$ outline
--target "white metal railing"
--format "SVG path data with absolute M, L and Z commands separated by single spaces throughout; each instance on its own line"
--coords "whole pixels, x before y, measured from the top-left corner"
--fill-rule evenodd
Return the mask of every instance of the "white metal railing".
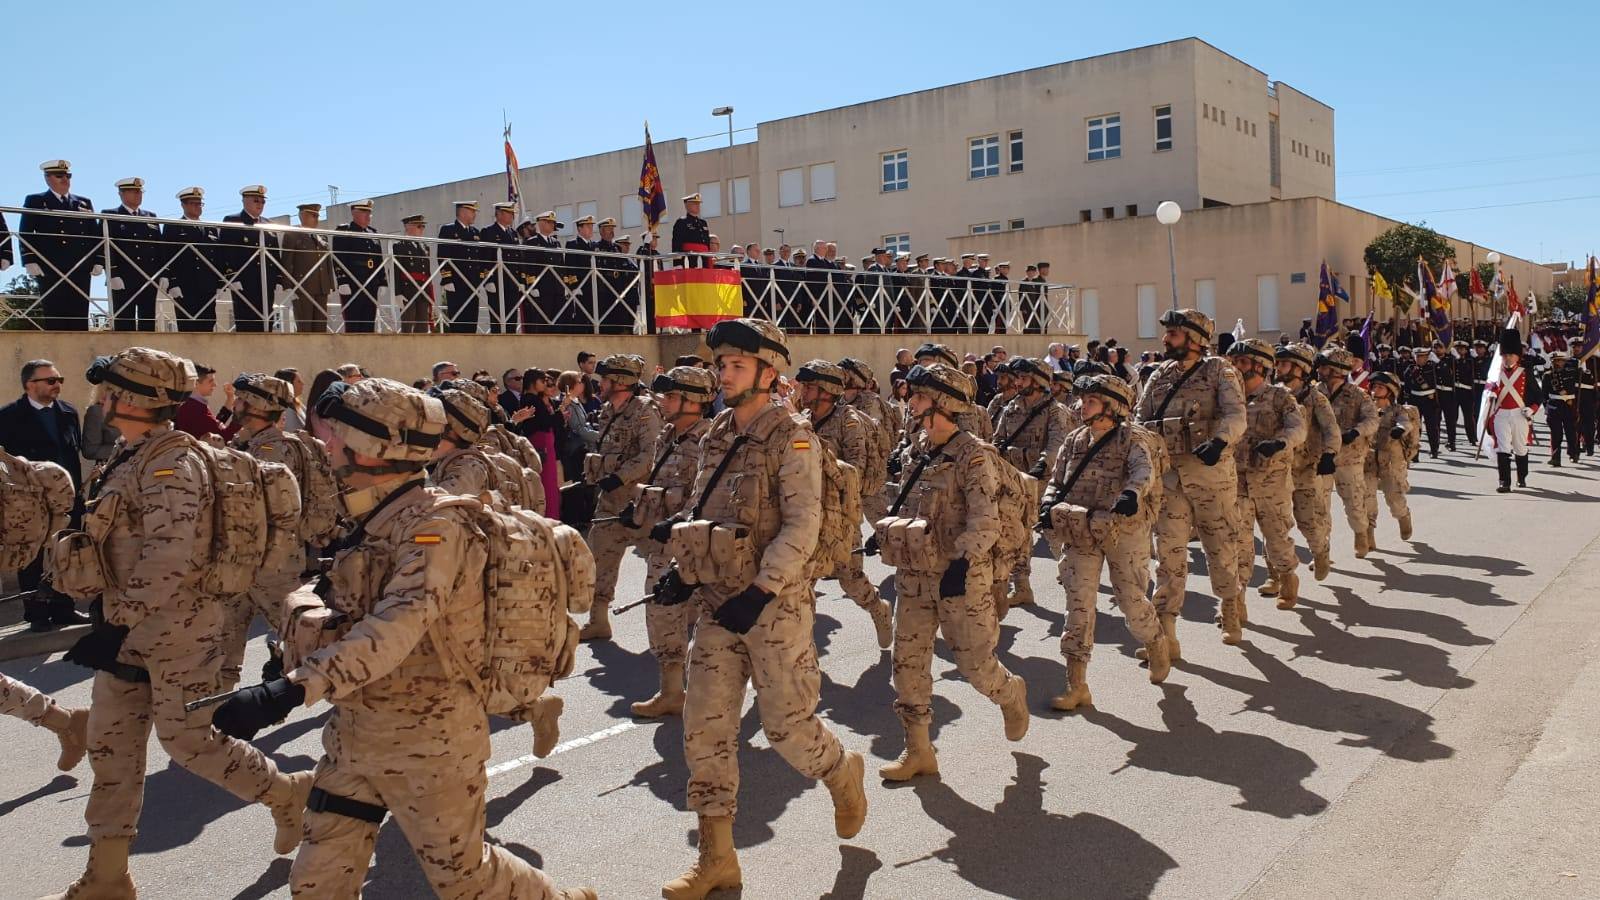
M 916 272 L 876 272 L 738 264 L 732 257 L 697 254 L 640 255 L 287 226 L 262 221 L 252 224 L 0 207 L 0 218 L 17 224 L 11 235 L 0 235 L 0 262 L 18 258 L 34 281 L 31 291 L 0 292 L 0 330 L 555 333 L 646 333 L 653 330 L 652 274 L 666 267 L 712 264 L 741 270 L 745 314 L 770 318 L 796 333 L 1058 333 L 1078 330 L 1072 286 Z

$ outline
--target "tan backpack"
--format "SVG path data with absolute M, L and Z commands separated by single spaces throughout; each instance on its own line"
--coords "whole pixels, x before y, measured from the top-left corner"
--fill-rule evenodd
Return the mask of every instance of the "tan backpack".
M 12 455 L 0 448 L 0 571 L 20 570 L 30 565 L 54 533 L 67 526 L 75 497 L 75 490 L 69 474 L 61 465 L 50 462 L 36 462 Z
M 851 552 L 859 537 L 862 514 L 861 501 L 861 473 L 856 466 L 839 460 L 819 439 L 811 446 L 820 452 L 819 459 L 822 475 L 822 517 L 817 544 L 807 562 L 804 577 L 809 580 L 828 577 L 838 568 L 850 562 Z
M 302 432 L 286 433 L 287 443 L 294 445 L 301 461 L 300 469 L 306 476 L 299 485 L 301 502 L 300 535 L 305 542 L 318 546 L 325 545 L 337 535 L 340 522 L 340 509 L 338 503 L 339 488 L 323 443 L 310 434 Z
M 992 462 L 998 475 L 999 485 L 996 501 L 1000 532 L 992 551 L 993 558 L 1009 572 L 1011 565 L 1031 554 L 1034 541 L 1032 527 L 1037 519 L 1041 486 L 1039 479 L 1020 471 L 1005 461 L 992 445 L 985 445 L 984 452 L 991 454 Z

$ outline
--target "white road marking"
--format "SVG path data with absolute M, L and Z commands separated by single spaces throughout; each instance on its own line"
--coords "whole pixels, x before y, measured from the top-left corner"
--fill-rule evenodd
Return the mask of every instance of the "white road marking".
M 625 721 L 583 737 L 558 744 L 544 760 L 568 751 L 592 744 L 638 727 L 638 723 Z M 529 754 L 486 767 L 486 775 L 491 778 L 495 776 L 539 761 L 542 758 Z

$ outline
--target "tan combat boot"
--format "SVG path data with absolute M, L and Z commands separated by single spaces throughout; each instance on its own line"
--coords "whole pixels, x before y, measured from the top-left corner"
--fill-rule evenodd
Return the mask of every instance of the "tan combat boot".
M 84 873 L 63 892 L 49 895 L 40 900 L 136 900 L 137 891 L 128 869 L 129 848 L 132 838 L 124 837 L 98 838 L 91 843 L 88 863 Z
M 1299 577 L 1296 571 L 1290 570 L 1283 575 L 1282 586 L 1277 606 L 1278 609 L 1285 610 L 1291 609 L 1296 605 L 1298 598 Z
M 609 606 L 596 600 L 591 608 L 589 621 L 580 630 L 579 638 L 581 642 L 612 639 L 612 630 Z
M 47 710 L 40 724 L 55 734 L 61 746 L 57 764 L 59 771 L 70 771 L 82 761 L 87 749 L 87 709 L 67 709 L 52 703 Z
M 585 887 L 569 888 L 559 889 L 555 896 L 557 900 L 598 900 L 598 894 L 593 888 Z
M 1314 554 L 1313 567 L 1313 574 L 1314 580 L 1320 582 L 1326 579 L 1331 569 L 1331 559 L 1328 553 Z
M 660 688 L 658 693 L 647 701 L 631 704 L 630 710 L 633 715 L 644 718 L 658 718 L 671 715 L 682 715 L 685 701 L 684 676 L 684 667 L 682 663 L 665 663 L 660 666 Z
M 741 887 L 742 875 L 733 843 L 732 832 L 733 818 L 729 816 L 701 816 L 699 818 L 699 855 L 697 861 L 687 872 L 663 886 L 661 896 L 667 900 L 701 900 L 713 891 Z
M 1366 548 L 1369 553 L 1377 549 L 1374 526 L 1369 526 L 1366 533 Z
M 1239 621 L 1241 626 L 1248 624 L 1247 591 L 1241 588 L 1236 601 L 1236 608 Z
M 271 810 L 275 826 L 274 852 L 281 855 L 290 854 L 302 841 L 304 814 L 308 798 L 313 786 L 314 776 L 311 771 L 282 775 L 288 784 L 280 790 L 279 800 L 269 798 L 265 801 Z
M 1359 559 L 1364 559 L 1368 553 L 1369 547 L 1367 543 L 1367 531 L 1363 531 L 1354 533 L 1354 556 Z
M 1413 532 L 1411 516 L 1408 512 L 1406 515 L 1398 519 L 1399 535 L 1402 540 L 1410 540 Z
M 1153 684 L 1160 684 L 1165 681 L 1171 671 L 1171 659 L 1168 650 L 1168 644 L 1163 635 L 1145 645 L 1145 650 L 1149 665 L 1149 681 Z
M 1237 645 L 1242 638 L 1242 633 L 1239 615 L 1240 600 L 1237 598 L 1221 600 L 1222 620 L 1222 640 L 1225 645 Z
M 1031 605 L 1035 603 L 1034 593 L 1030 582 L 1027 577 L 1022 577 L 1016 581 L 1008 599 L 1008 607 L 1013 607 L 1025 605 Z
M 534 734 L 532 750 L 534 755 L 539 758 L 548 757 L 560 741 L 560 717 L 564 708 L 564 701 L 560 696 L 546 695 L 538 698 L 535 702 L 534 715 L 531 722 Z
M 892 608 L 888 602 L 880 598 L 868 610 L 875 628 L 878 646 L 882 649 L 889 649 L 893 642 L 893 615 Z
M 1260 596 L 1269 598 L 1277 596 L 1280 590 L 1278 574 L 1275 570 L 1269 567 L 1267 580 L 1261 586 L 1258 590 Z
M 1176 624 L 1178 618 L 1176 614 L 1160 613 L 1159 618 L 1162 634 L 1165 636 L 1169 662 L 1175 662 L 1182 661 L 1181 646 L 1176 637 Z M 1135 651 L 1135 657 L 1140 660 L 1149 660 L 1147 648 L 1141 648 Z
M 1076 658 L 1068 658 L 1068 678 L 1067 689 L 1061 694 L 1051 700 L 1051 708 L 1062 711 L 1071 711 L 1080 707 L 1093 707 L 1093 699 L 1087 684 L 1086 674 L 1087 660 Z
M 905 734 L 905 749 L 896 761 L 880 767 L 879 774 L 884 780 L 897 782 L 906 781 L 924 774 L 937 776 L 939 772 L 936 752 L 929 737 L 929 728 L 928 724 L 907 722 L 903 724 Z
M 1000 704 L 1004 723 L 1005 735 L 1009 741 L 1020 741 L 1027 733 L 1030 721 L 1030 715 L 1027 704 L 1026 683 L 1022 676 L 1012 675 L 1011 696 Z
M 839 838 L 850 839 L 858 834 L 865 820 L 868 803 L 864 788 L 864 758 L 859 752 L 847 751 L 841 763 L 832 775 L 825 782 L 834 803 L 836 833 Z

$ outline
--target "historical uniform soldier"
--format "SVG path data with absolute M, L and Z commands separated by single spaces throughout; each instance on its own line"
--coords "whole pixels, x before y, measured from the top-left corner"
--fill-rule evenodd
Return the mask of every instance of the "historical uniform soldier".
M 215 327 L 215 297 L 223 282 L 222 273 L 225 265 L 220 246 L 221 234 L 217 227 L 200 223 L 200 215 L 203 210 L 204 192 L 198 185 L 183 189 L 176 195 L 181 205 L 184 224 L 168 223 L 163 226 L 162 237 L 170 246 L 171 260 L 168 266 L 168 293 L 175 303 L 178 332 L 213 331 Z
M 1442 340 L 1437 339 L 1432 342 L 1429 360 L 1432 367 L 1436 392 L 1435 397 L 1438 406 L 1443 427 L 1446 449 L 1452 451 L 1456 450 L 1455 437 L 1456 423 L 1459 410 L 1455 392 L 1455 359 Z
M 321 203 L 304 203 L 297 206 L 301 228 L 285 230 L 282 236 L 284 266 L 294 292 L 292 303 L 296 332 L 327 332 L 327 305 L 337 286 L 328 242 L 325 237 L 311 230 L 320 228 Z
M 1342 348 L 1327 348 L 1317 361 L 1318 389 L 1326 395 L 1340 429 L 1340 441 L 1335 457 L 1334 486 L 1343 504 L 1347 522 L 1354 534 L 1354 550 L 1356 558 L 1364 558 L 1371 548 L 1367 541 L 1366 496 L 1364 466 L 1377 426 L 1377 412 L 1368 393 L 1348 384 L 1347 377 L 1355 364 L 1350 353 Z M 1426 373 L 1421 380 L 1412 383 L 1431 384 L 1431 373 Z M 1434 438 L 1437 436 L 1437 409 L 1435 405 Z M 1413 371 L 1425 371 L 1421 363 Z
M 645 361 L 640 355 L 616 354 L 603 359 L 594 372 L 600 379 L 600 399 L 604 402 L 599 419 L 600 439 L 584 461 L 583 481 L 597 488 L 596 517 L 615 517 L 632 497 L 622 486 L 636 484 L 648 474 L 655 460 L 655 443 L 662 428 L 661 414 L 641 383 Z M 581 640 L 609 640 L 612 634 L 609 613 L 622 556 L 635 537 L 624 523 L 613 521 L 596 523 L 587 537 L 595 555 L 596 573 L 595 601 L 588 622 L 582 629 Z
M 381 243 L 375 238 L 355 236 L 377 234 L 377 229 L 371 225 L 373 206 L 372 200 L 361 200 L 349 205 L 351 221 L 338 226 L 336 230 L 342 234 L 332 239 L 332 249 L 336 266 L 344 333 L 374 333 L 380 292 L 388 283 L 387 269 L 383 260 Z
M 1511 473 L 1513 457 L 1516 463 L 1517 487 L 1525 487 L 1528 470 L 1527 447 L 1534 413 L 1542 402 L 1538 380 L 1522 364 L 1523 347 L 1520 334 L 1516 329 L 1504 329 L 1500 341 L 1501 372 L 1497 373 L 1498 381 L 1493 387 L 1489 412 L 1491 420 L 1485 430 L 1493 436 L 1500 482 L 1497 492 L 1504 493 L 1511 491 Z
M 698 192 L 681 198 L 685 208 L 685 214 L 673 223 L 671 249 L 672 253 L 704 253 L 710 251 L 710 234 L 708 224 L 700 216 L 701 196 Z M 695 257 L 691 256 L 682 261 L 681 265 L 698 266 L 708 265 L 708 257 Z
M 458 201 L 454 204 L 455 220 L 439 228 L 438 239 L 448 242 L 438 245 L 438 256 L 444 266 L 439 276 L 445 299 L 443 330 L 448 333 L 473 333 L 477 332 L 479 296 L 487 276 L 484 251 L 480 244 L 480 230 L 474 225 L 479 205 L 473 201 Z
M 995 655 L 1000 622 L 993 595 L 993 548 L 1002 531 L 997 504 L 1001 460 L 993 448 L 956 424 L 962 414 L 974 411 L 975 381 L 960 370 L 937 363 L 929 367 L 915 366 L 908 375 L 911 414 L 922 423 L 902 462 L 905 476 L 887 517 L 877 522 L 868 553 L 882 552 L 886 564 L 895 568 L 896 606 L 893 663 L 895 710 L 905 731 L 906 747 L 899 760 L 879 768 L 882 778 L 896 782 L 939 771 L 929 734 L 933 688 L 932 665 L 934 636 L 942 632 L 958 669 L 974 688 L 1001 708 L 1007 740 L 1020 741 L 1030 726 L 1024 679 L 1008 671 Z
M 412 214 L 401 218 L 406 239 L 394 241 L 393 252 L 397 269 L 396 300 L 399 307 L 400 328 L 403 333 L 417 333 L 432 332 L 435 287 L 430 281 L 432 269 L 427 246 L 414 238 L 423 236 L 427 221 L 423 214 Z
M 1475 364 L 1469 343 L 1464 340 L 1456 340 L 1453 345 L 1452 358 L 1449 362 L 1454 378 L 1455 397 L 1462 429 L 1469 445 L 1476 443 L 1476 420 L 1478 407 L 1481 399 L 1481 391 L 1475 389 L 1473 382 Z M 1393 400 L 1400 402 L 1398 394 Z
M 1382 373 L 1371 380 L 1371 392 L 1379 417 L 1372 453 L 1365 465 L 1367 496 L 1368 544 L 1373 546 L 1377 516 L 1377 493 L 1381 489 L 1390 511 L 1398 523 L 1401 540 L 1409 540 L 1413 533 L 1411 516 L 1406 497 L 1409 487 L 1409 465 L 1417 452 L 1419 443 L 1419 414 L 1414 406 L 1399 404 L 1401 385 L 1398 378 L 1389 373 Z
M 878 451 L 870 466 L 862 471 L 863 491 L 863 512 L 870 524 L 880 518 L 887 507 L 882 488 L 888 477 L 886 468 L 890 454 L 901 439 L 903 423 L 878 392 L 874 372 L 865 361 L 853 357 L 844 357 L 838 363 L 846 375 L 842 402 L 863 412 L 878 432 Z
M 799 368 L 795 379 L 800 389 L 800 404 L 806 410 L 814 432 L 839 461 L 854 466 L 862 475 L 862 494 L 882 494 L 881 485 L 876 489 L 867 486 L 869 474 L 881 467 L 873 453 L 877 425 L 858 409 L 840 400 L 847 375 L 843 368 L 826 360 L 814 359 Z M 826 577 L 837 578 L 844 593 L 871 616 L 880 649 L 889 649 L 893 638 L 892 610 L 863 571 L 861 554 L 852 554 L 849 563 L 840 566 Z M 852 548 L 860 547 L 860 522 L 851 524 L 854 537 Z
M 1318 581 L 1325 579 L 1331 567 L 1329 506 L 1333 475 L 1336 469 L 1336 454 L 1342 440 L 1337 418 L 1327 398 L 1310 378 L 1317 356 L 1317 350 L 1309 344 L 1297 342 L 1275 348 L 1277 381 L 1290 390 L 1302 408 L 1307 430 L 1305 441 L 1294 452 L 1292 468 L 1293 490 L 1292 506 L 1296 525 L 1305 537 L 1313 558 L 1313 576 Z M 1262 596 L 1271 596 L 1268 585 L 1262 585 Z
M 665 424 L 656 438 L 652 471 L 641 482 L 639 497 L 623 510 L 623 518 L 647 528 L 655 524 L 647 517 L 654 509 L 662 519 L 678 515 L 686 506 L 700 462 L 702 439 L 710 427 L 712 403 L 718 389 L 716 376 L 707 369 L 679 365 L 656 377 L 650 386 Z M 660 680 L 658 692 L 650 699 L 629 705 L 633 715 L 648 718 L 682 714 L 684 706 L 684 675 L 693 605 L 659 591 L 645 606 L 645 623 L 650 650 L 658 665 Z M 640 543 L 647 556 L 647 582 L 654 587 L 666 574 L 673 560 L 664 543 L 647 538 Z
M 1298 561 L 1290 532 L 1293 526 L 1293 457 L 1307 436 L 1307 423 L 1291 389 L 1272 382 L 1276 361 L 1272 347 L 1258 338 L 1244 338 L 1230 346 L 1227 355 L 1241 379 L 1245 392 L 1247 424 L 1243 438 L 1233 449 L 1238 477 L 1238 567 L 1241 580 L 1240 623 L 1247 621 L 1245 598 L 1255 559 L 1254 529 L 1260 525 L 1273 590 L 1263 596 L 1277 595 L 1279 609 L 1291 609 L 1298 600 Z M 1237 632 L 1224 636 L 1227 643 L 1236 643 L 1240 637 Z
M 1418 409 L 1427 430 L 1431 459 L 1438 456 L 1440 421 L 1440 410 L 1437 393 L 1437 369 L 1433 361 L 1417 353 L 1413 363 L 1404 373 L 1404 381 L 1408 398 Z
M 1555 350 L 1550 355 L 1550 366 L 1544 376 L 1542 387 L 1546 402 L 1545 417 L 1550 433 L 1550 466 L 1560 467 L 1564 441 L 1570 462 L 1577 464 L 1579 457 L 1578 419 L 1577 415 L 1581 376 L 1578 363 L 1564 350 Z
M 88 487 L 87 533 L 102 536 L 98 555 L 104 560 L 103 620 L 68 655 L 96 671 L 88 724 L 89 756 L 95 779 L 85 813 L 91 852 L 86 872 L 61 897 L 133 897 L 135 890 L 128 868 L 128 848 L 137 831 L 143 797 L 148 737 L 152 726 L 170 759 L 242 799 L 270 807 L 276 826 L 274 851 L 287 854 L 300 843 L 302 819 L 311 783 L 310 773 L 284 775 L 261 751 L 214 729 L 207 711 L 188 712 L 184 703 L 216 692 L 218 681 L 215 636 L 221 624 L 222 605 L 201 588 L 209 562 L 213 525 L 210 465 L 192 439 L 170 427 L 174 413 L 196 384 L 192 362 L 143 347 L 96 359 L 86 378 L 97 386 L 106 421 L 122 432 L 120 450 Z
M 1170 669 L 1170 659 L 1156 610 L 1148 598 L 1149 533 L 1158 507 L 1161 475 L 1150 447 L 1128 421 L 1135 392 L 1123 379 L 1106 374 L 1083 377 L 1084 426 L 1074 430 L 1062 445 L 1041 504 L 1039 528 L 1052 531 L 1062 546 L 1058 575 L 1067 595 L 1066 621 L 1060 647 L 1069 667 L 1066 691 L 1052 700 L 1052 708 L 1067 711 L 1094 704 L 1085 678 L 1095 635 L 1095 604 L 1103 565 L 1109 569 L 1113 598 L 1122 611 L 1127 629 L 1145 648 L 1152 683 L 1163 683 Z
M 1071 428 L 1065 408 L 1053 398 L 1051 372 L 1038 360 L 1019 357 L 1011 361 L 1010 372 L 1018 393 L 1002 411 L 994 427 L 993 442 L 1004 460 L 1017 470 L 1039 481 L 1048 480 L 1062 444 Z M 1006 601 L 1006 607 L 1031 604 L 1034 598 L 1030 580 L 1031 553 L 1024 553 L 1011 572 L 996 575 L 1011 582 L 1012 590 Z
M 332 614 L 343 617 L 324 647 L 295 647 L 288 676 L 246 689 L 217 708 L 217 726 L 249 736 L 295 709 L 328 700 L 333 706 L 304 824 L 305 842 L 290 872 L 290 889 L 296 897 L 351 897 L 359 895 L 381 820 L 393 813 L 435 892 L 442 897 L 596 897 L 586 888 L 557 892 L 546 875 L 507 850 L 484 842 L 489 723 L 482 698 L 461 668 L 481 663 L 486 641 L 484 571 L 489 551 L 470 511 L 439 503 L 448 495 L 426 485 L 422 470 L 446 427 L 446 414 L 437 400 L 393 381 L 373 377 L 352 385 L 337 383 L 317 401 L 317 421 L 357 527 L 335 558 L 329 577 Z
M 739 725 L 746 685 L 753 682 L 764 732 L 772 747 L 804 777 L 824 780 L 834 801 L 836 835 L 848 839 L 859 832 L 867 812 L 862 755 L 847 751 L 814 712 L 821 688 L 813 633 L 814 595 L 805 571 L 818 539 L 822 511 L 820 463 L 812 448 L 816 438 L 807 422 L 770 398 L 772 386 L 791 361 L 783 332 L 769 321 L 737 318 L 716 324 L 705 337 L 717 361 L 726 409 L 716 417 L 702 442 L 702 455 L 686 521 L 657 523 L 652 538 L 669 537 L 683 580 L 698 587 L 692 592 L 699 611 L 690 652 L 690 685 L 684 712 L 685 757 L 689 770 L 687 803 L 699 816 L 699 858 L 687 872 L 662 888 L 667 900 L 694 898 L 743 882 L 731 832 L 737 806 Z
M 1172 660 L 1182 659 L 1175 629 L 1187 588 L 1188 546 L 1192 531 L 1198 531 L 1205 552 L 1211 584 L 1221 606 L 1224 633 L 1237 630 L 1241 578 L 1237 570 L 1237 478 L 1233 454 L 1224 452 L 1244 435 L 1247 411 L 1238 375 L 1222 358 L 1207 355 L 1213 331 L 1212 319 L 1196 310 L 1173 310 L 1163 316 L 1165 360 L 1144 386 L 1135 409 L 1135 419 L 1160 435 L 1167 447 L 1171 465 L 1163 476 L 1163 501 L 1155 531 L 1157 566 L 1156 604 Z
M 110 291 L 113 330 L 153 331 L 155 325 L 156 277 L 166 256 L 166 248 L 161 244 L 161 227 L 154 222 L 129 221 L 125 219 L 108 219 L 106 225 L 111 243 L 111 261 L 108 285 Z M 116 207 L 102 210 L 102 214 L 154 219 L 156 215 L 142 208 L 144 183 L 142 178 L 132 177 L 116 181 L 121 203 Z
M 64 216 L 50 214 L 56 212 L 93 213 L 93 206 L 89 198 L 71 193 L 71 163 L 60 158 L 41 163 L 48 190 L 25 196 L 18 231 L 22 260 L 27 273 L 39 282 L 39 324 L 45 330 L 83 331 L 88 329 L 89 282 L 102 273 L 104 257 L 99 248 L 100 222 L 91 216 Z
M 234 332 L 263 332 L 268 330 L 275 285 L 281 283 L 282 275 L 277 257 L 280 244 L 276 231 L 257 228 L 263 221 L 267 188 L 258 184 L 240 188 L 242 211 L 224 217 L 224 223 L 233 223 L 240 227 L 222 228 L 220 242 L 226 249 L 227 267 L 223 273 L 228 277 L 234 300 L 233 307 Z

